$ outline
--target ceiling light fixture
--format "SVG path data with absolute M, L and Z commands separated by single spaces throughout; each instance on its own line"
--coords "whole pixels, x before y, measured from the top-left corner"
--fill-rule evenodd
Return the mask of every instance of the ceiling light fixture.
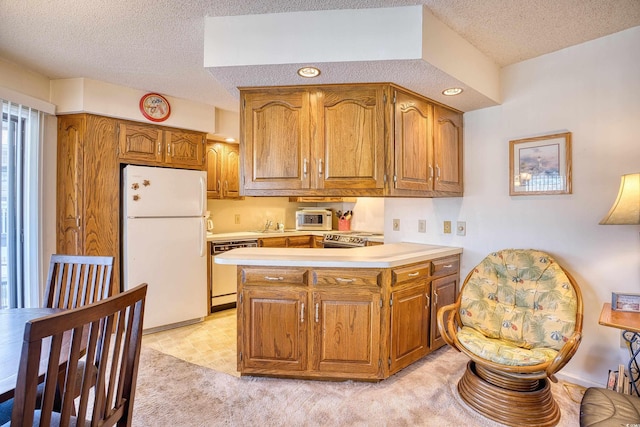
M 298 70 L 296 73 L 302 77 L 307 78 L 311 78 L 316 77 L 320 75 L 320 71 L 318 68 L 314 67 L 303 67 Z
M 454 96 L 459 94 L 463 92 L 463 89 L 458 87 L 452 87 L 454 88 L 449 88 L 442 91 L 442 94 L 446 96 Z

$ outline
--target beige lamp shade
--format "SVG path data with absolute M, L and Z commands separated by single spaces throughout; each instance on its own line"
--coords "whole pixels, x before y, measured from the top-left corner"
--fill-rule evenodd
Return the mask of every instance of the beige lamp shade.
M 619 192 L 617 198 L 607 215 L 601 220 L 599 224 L 607 225 L 640 224 L 640 173 L 636 173 L 621 176 L 621 182 Z

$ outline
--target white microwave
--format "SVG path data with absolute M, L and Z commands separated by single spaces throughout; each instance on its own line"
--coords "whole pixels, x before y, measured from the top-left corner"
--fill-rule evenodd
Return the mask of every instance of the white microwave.
M 327 209 L 305 209 L 296 211 L 296 230 L 332 230 L 332 211 Z

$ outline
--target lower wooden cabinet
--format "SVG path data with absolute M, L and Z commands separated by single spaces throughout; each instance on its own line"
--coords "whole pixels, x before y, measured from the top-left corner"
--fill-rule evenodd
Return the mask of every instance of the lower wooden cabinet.
M 311 248 L 313 244 L 312 240 L 314 236 L 310 235 L 304 235 L 300 236 L 283 236 L 260 238 L 258 240 L 258 247 L 271 247 L 275 248 L 278 247 L 283 248 L 288 247 Z
M 311 295 L 313 321 L 311 330 L 312 350 L 312 363 L 310 367 L 313 371 L 322 374 L 332 374 L 349 377 L 364 375 L 378 378 L 379 369 L 380 351 L 379 341 L 380 333 L 380 292 L 354 291 L 335 290 L 314 292 Z
M 388 361 L 390 371 L 394 373 L 426 355 L 429 351 L 429 334 L 431 326 L 430 321 L 431 314 L 430 307 L 430 301 L 429 263 L 415 265 L 392 270 L 392 289 L 398 289 L 391 292 L 390 306 L 391 316 L 390 339 L 390 355 Z
M 324 379 L 381 380 L 416 361 L 443 344 L 437 332 L 435 309 L 455 300 L 459 279 L 459 256 L 390 269 L 355 269 L 292 267 L 238 266 L 238 370 L 244 375 L 256 375 Z
M 243 369 L 295 371 L 304 371 L 307 366 L 307 323 L 305 319 L 305 305 L 308 293 L 304 289 L 300 290 L 281 287 L 271 287 L 266 289 L 258 288 L 247 288 L 243 292 L 241 331 L 238 336 L 238 344 L 239 348 L 245 349 L 239 362 Z

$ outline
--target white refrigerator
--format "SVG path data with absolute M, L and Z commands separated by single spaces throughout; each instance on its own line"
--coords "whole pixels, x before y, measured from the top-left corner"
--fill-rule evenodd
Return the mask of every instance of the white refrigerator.
M 143 327 L 146 333 L 201 321 L 207 314 L 207 267 L 205 214 L 206 210 L 206 172 L 199 171 L 149 167 L 129 165 L 123 169 L 123 281 L 125 290 L 144 282 L 148 284 Z

